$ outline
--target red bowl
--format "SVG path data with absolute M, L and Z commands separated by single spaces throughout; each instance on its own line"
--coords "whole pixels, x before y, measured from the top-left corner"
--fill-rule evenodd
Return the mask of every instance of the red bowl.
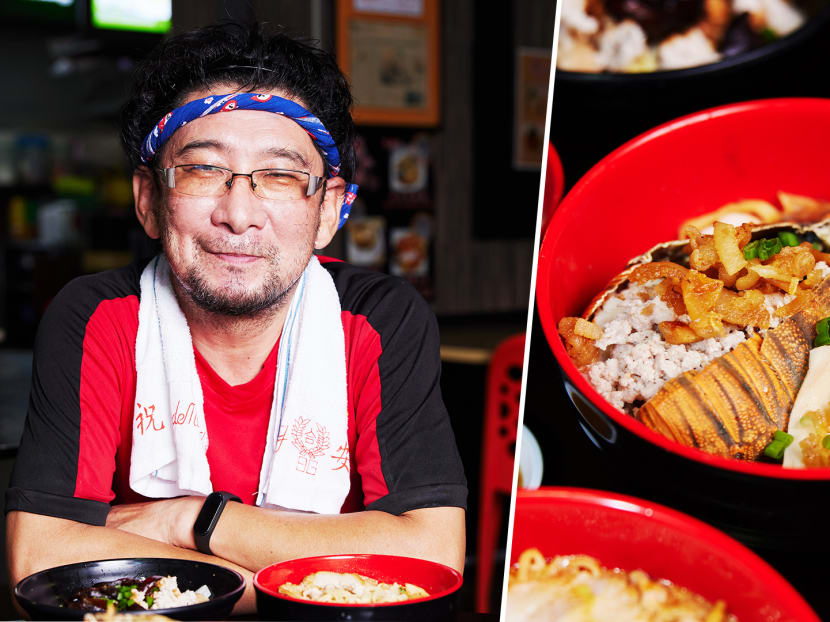
M 664 124 L 626 143 L 596 164 L 572 189 L 556 210 L 540 247 L 536 293 L 540 319 L 551 349 L 563 371 L 566 390 L 582 416 L 588 436 L 603 449 L 616 448 L 639 458 L 619 463 L 648 473 L 659 487 L 671 486 L 700 501 L 702 514 L 708 505 L 716 508 L 706 516 L 754 540 L 780 534 L 789 545 L 803 530 L 782 509 L 795 512 L 830 492 L 830 469 L 789 470 L 776 465 L 739 461 L 714 456 L 665 438 L 609 404 L 584 378 L 568 356 L 557 331 L 558 321 L 565 316 L 581 315 L 588 303 L 633 258 L 660 242 L 675 239 L 680 222 L 743 198 L 775 199 L 778 190 L 830 199 L 830 99 L 792 99 L 757 100 L 710 109 Z
M 435 562 L 402 556 L 367 554 L 344 554 L 295 559 L 274 564 L 257 571 L 253 580 L 256 593 L 258 615 L 263 619 L 349 619 L 372 620 L 403 620 L 444 619 L 454 612 L 457 593 L 462 584 L 462 575 L 452 568 Z M 363 604 L 321 603 L 298 599 L 279 593 L 279 587 L 286 582 L 299 583 L 307 575 L 319 571 L 329 571 L 343 573 L 357 573 L 385 583 L 408 582 L 422 587 L 429 593 L 429 597 L 398 602 L 368 605 Z
M 544 488 L 534 491 L 519 491 L 517 495 L 510 560 L 513 564 L 526 548 L 538 547 L 545 556 L 585 554 L 595 557 L 607 568 L 642 569 L 654 579 L 665 579 L 696 592 L 711 602 L 722 599 L 741 622 L 758 622 L 796 620 L 803 622 L 818 622 L 818 618 L 799 594 L 770 566 L 738 542 L 710 526 L 677 511 L 638 498 L 591 490 L 572 488 Z

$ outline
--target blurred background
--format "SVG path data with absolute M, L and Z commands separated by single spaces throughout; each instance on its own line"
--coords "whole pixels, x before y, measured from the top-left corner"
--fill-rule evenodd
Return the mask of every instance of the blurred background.
M 152 251 L 133 213 L 129 169 L 118 140 L 118 117 L 135 63 L 168 34 L 225 20 L 267 22 L 334 52 L 355 87 L 361 193 L 349 224 L 323 253 L 409 279 L 432 305 L 442 330 L 442 385 L 469 481 L 467 569 L 462 608 L 473 611 L 478 564 L 481 472 L 487 370 L 497 344 L 525 330 L 556 3 L 545 0 L 485 4 L 467 0 L 305 0 L 4 0 L 0 5 L 0 216 L 0 482 L 6 485 L 25 417 L 31 373 L 31 348 L 40 317 L 57 291 L 76 276 L 122 266 Z M 487 484 L 487 521 L 497 537 L 487 547 L 484 577 L 497 579 L 479 597 L 482 611 L 500 599 L 507 495 Z M 508 451 L 500 465 L 512 474 L 513 431 L 501 423 L 494 429 Z M 15 617 L 2 589 L 0 617 Z M 508 372 L 521 378 L 514 365 Z

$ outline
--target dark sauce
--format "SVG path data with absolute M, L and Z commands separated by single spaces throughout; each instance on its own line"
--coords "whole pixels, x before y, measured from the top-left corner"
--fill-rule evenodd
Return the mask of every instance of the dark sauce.
M 120 588 L 127 587 L 135 587 L 139 592 L 147 588 L 151 591 L 157 581 L 163 577 L 158 575 L 148 577 L 134 578 L 124 578 L 109 582 L 101 582 L 78 590 L 62 601 L 61 606 L 91 612 L 105 612 L 109 603 L 113 601 L 118 611 L 133 611 L 144 610 L 139 604 L 127 605 L 118 601 Z

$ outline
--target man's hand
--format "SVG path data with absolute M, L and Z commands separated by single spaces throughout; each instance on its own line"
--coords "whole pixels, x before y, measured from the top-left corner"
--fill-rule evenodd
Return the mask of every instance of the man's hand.
M 180 497 L 139 503 L 113 506 L 107 518 L 106 526 L 138 535 L 177 547 L 195 550 L 195 544 L 193 536 L 193 526 L 204 501 L 204 497 Z

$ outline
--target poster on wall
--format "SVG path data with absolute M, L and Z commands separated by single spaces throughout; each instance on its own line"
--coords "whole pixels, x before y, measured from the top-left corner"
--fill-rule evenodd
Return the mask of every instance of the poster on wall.
M 415 17 L 419 17 L 423 15 L 424 5 L 424 0 L 354 0 L 353 7 L 359 11 L 366 12 L 385 13 L 383 14 Z
M 548 90 L 551 67 L 551 53 L 550 49 L 521 47 L 517 50 L 516 63 L 516 80 L 514 114 L 513 167 L 519 170 L 539 170 L 544 148 Z
M 412 126 L 425 127 L 437 125 L 440 119 L 439 86 L 438 0 L 401 1 L 337 0 L 337 62 L 349 78 L 354 99 L 353 118 L 357 124 Z

